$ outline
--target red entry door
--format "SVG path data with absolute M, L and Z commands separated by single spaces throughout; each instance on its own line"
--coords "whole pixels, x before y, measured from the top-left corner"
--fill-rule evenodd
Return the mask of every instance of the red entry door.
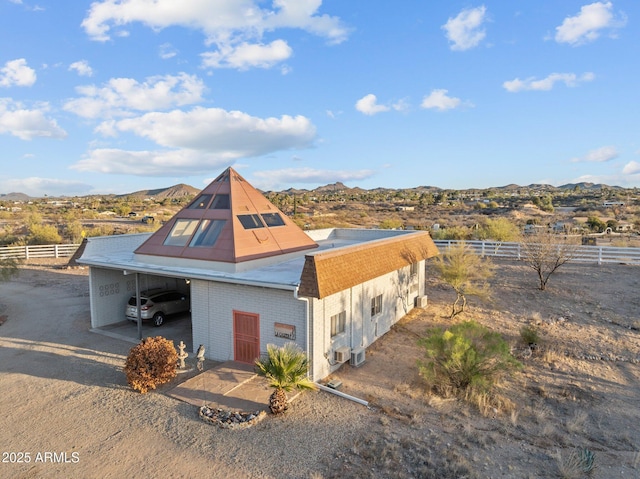
M 260 356 L 260 351 L 259 347 L 260 343 L 259 330 L 259 314 L 248 313 L 237 311 L 233 311 L 234 335 L 234 360 L 240 362 L 253 364 L 255 359 Z

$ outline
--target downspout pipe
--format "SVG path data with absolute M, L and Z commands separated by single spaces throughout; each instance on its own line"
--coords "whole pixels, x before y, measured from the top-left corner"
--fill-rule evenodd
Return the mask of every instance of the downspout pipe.
M 294 298 L 301 301 L 305 302 L 305 350 L 308 358 L 310 358 L 311 368 L 311 379 L 313 379 L 313 358 L 310 354 L 310 316 L 309 312 L 310 304 L 309 299 L 305 297 L 300 297 L 298 294 L 298 287 L 296 287 L 294 291 Z
M 315 383 L 319 390 L 337 395 L 338 396 L 352 401 L 362 405 L 366 407 L 370 407 L 368 401 L 352 396 L 329 387 L 319 383 Z

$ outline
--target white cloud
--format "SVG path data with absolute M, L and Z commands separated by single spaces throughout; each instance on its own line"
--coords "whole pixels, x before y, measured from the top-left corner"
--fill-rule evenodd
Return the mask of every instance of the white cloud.
M 173 148 L 190 148 L 209 151 L 231 153 L 237 157 L 258 156 L 280 150 L 296 148 L 305 148 L 311 145 L 316 135 L 316 128 L 306 117 L 285 115 L 280 118 L 258 118 L 239 111 L 228 111 L 217 108 L 205 108 L 197 107 L 188 112 L 177 110 L 165 113 L 149 113 L 139 117 L 117 121 L 116 128 L 120 131 L 129 132 L 154 141 L 160 145 Z
M 253 174 L 255 179 L 251 184 L 264 190 L 275 189 L 283 187 L 289 187 L 293 184 L 314 184 L 321 185 L 338 182 L 345 182 L 363 180 L 374 176 L 375 171 L 367 169 L 359 170 L 325 170 L 310 168 L 290 168 L 285 169 L 266 171 L 260 171 Z
M 235 68 L 240 70 L 244 70 L 255 67 L 268 69 L 292 56 L 292 50 L 286 42 L 282 40 L 276 40 L 267 45 L 243 43 L 235 46 L 226 45 L 220 47 L 218 51 L 212 52 L 207 52 L 202 54 L 203 61 L 202 66 L 216 68 Z
M 80 171 L 146 176 L 181 176 L 202 174 L 218 169 L 223 166 L 228 166 L 235 159 L 231 156 L 227 157 L 223 154 L 210 154 L 200 151 L 184 149 L 179 150 L 133 151 L 103 148 L 91 150 L 83 159 L 71 166 L 72 169 Z
M 71 64 L 69 67 L 69 71 L 75 71 L 81 76 L 85 76 L 89 77 L 93 76 L 93 71 L 89 64 L 87 60 L 81 60 Z
M 633 175 L 640 174 L 640 163 L 635 161 L 629 161 L 623 168 L 622 173 L 626 175 Z
M 178 54 L 178 50 L 175 48 L 169 43 L 165 43 L 159 46 L 159 55 L 161 59 L 166 60 L 174 57 Z
M 618 152 L 614 146 L 605 146 L 603 147 L 589 151 L 584 157 L 578 158 L 574 158 L 570 161 L 575 162 L 597 162 L 599 163 L 611 161 L 619 156 Z
M 16 59 L 5 63 L 4 67 L 0 68 L 0 87 L 23 86 L 32 86 L 36 81 L 36 74 L 34 70 L 28 66 L 25 59 Z
M 433 89 L 429 95 L 424 97 L 420 107 L 426 109 L 435 109 L 442 111 L 453 109 L 461 105 L 461 99 L 447 96 L 448 90 L 444 89 Z
M 447 39 L 452 43 L 451 50 L 462 51 L 476 47 L 485 38 L 486 34 L 485 30 L 481 27 L 486 20 L 486 7 L 483 5 L 476 8 L 462 10 L 456 17 L 450 18 L 441 28 L 445 30 Z
M 112 0 L 101 0 L 93 3 L 82 25 L 88 35 L 96 41 L 108 41 L 114 33 L 124 32 L 125 25 L 139 22 L 155 30 L 176 26 L 202 31 L 206 38 L 206 45 L 216 45 L 217 51 L 211 52 L 204 58 L 211 61 L 211 66 L 231 67 L 238 62 L 242 67 L 271 65 L 287 53 L 282 44 L 272 42 L 268 48 L 261 44 L 264 34 L 280 28 L 300 29 L 327 39 L 330 44 L 344 42 L 349 32 L 338 17 L 318 13 L 322 0 L 273 0 L 271 8 L 265 7 L 265 2 L 258 0 L 231 0 L 180 2 L 173 0 L 155 0 L 152 8 L 148 8 L 148 0 L 131 0 L 119 2 Z M 255 47 L 249 52 L 246 45 Z M 256 58 L 262 54 L 265 58 Z
M 100 88 L 92 85 L 75 88 L 81 97 L 67 101 L 63 108 L 85 118 L 105 118 L 131 116 L 133 111 L 149 111 L 193 104 L 202 100 L 202 95 L 205 89 L 204 83 L 197 76 L 182 73 L 175 75 L 149 77 L 142 83 L 130 78 L 113 78 L 105 85 Z
M 552 73 L 545 78 L 538 80 L 532 77 L 522 80 L 518 78 L 503 83 L 503 88 L 510 92 L 531 91 L 548 91 L 552 89 L 557 82 L 563 83 L 568 87 L 575 87 L 580 83 L 592 81 L 596 77 L 592 72 L 587 72 L 579 76 L 573 73 Z
M 64 138 L 68 135 L 63 129 L 59 127 L 56 121 L 46 117 L 49 108 L 47 103 L 37 105 L 35 109 L 27 109 L 21 103 L 15 102 L 9 99 L 0 99 L 0 134 L 10 134 L 23 140 L 31 140 L 38 137 L 59 139 Z
M 7 193 L 13 192 L 26 194 L 33 197 L 72 195 L 81 195 L 88 194 L 92 189 L 91 185 L 71 180 L 64 180 L 35 177 L 21 178 L 0 179 L 0 191 Z
M 142 116 L 104 124 L 106 132 L 127 132 L 152 141 L 167 149 L 156 151 L 128 151 L 116 149 L 96 149 L 89 152 L 88 156 L 75 164 L 73 168 L 78 170 L 141 175 L 169 176 L 179 174 L 201 174 L 238 159 L 265 155 L 278 151 L 311 147 L 317 131 L 315 127 L 307 118 L 300 116 L 283 116 L 279 118 L 257 118 L 242 112 L 198 107 L 188 112 L 177 110 L 165 113 L 148 113 Z
M 388 106 L 377 104 L 377 99 L 376 95 L 372 94 L 367 94 L 356 102 L 355 108 L 363 114 L 371 116 L 381 112 L 389 111 L 390 109 Z
M 608 2 L 597 2 L 587 5 L 581 7 L 580 13 L 574 16 L 565 18 L 562 24 L 556 28 L 555 40 L 559 43 L 567 43 L 573 46 L 577 46 L 594 41 L 599 37 L 602 30 L 621 28 L 626 24 L 626 18 L 621 14 L 617 20 L 612 13 L 613 6 L 610 1 Z

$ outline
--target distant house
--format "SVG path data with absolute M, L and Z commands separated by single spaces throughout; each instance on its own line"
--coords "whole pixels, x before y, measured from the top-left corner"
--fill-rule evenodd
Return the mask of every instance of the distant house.
M 615 228 L 616 232 L 624 232 L 633 231 L 634 229 L 634 225 L 630 223 L 618 223 Z
M 417 231 L 342 229 L 303 231 L 234 170 L 229 167 L 185 207 L 154 233 L 89 238 L 79 263 L 90 266 L 90 303 L 92 327 L 99 328 L 122 321 L 127 300 L 141 288 L 164 287 L 189 293 L 191 300 L 192 344 L 205 346 L 207 358 L 218 361 L 233 360 L 250 364 L 265 351 L 268 343 L 280 345 L 292 340 L 306 351 L 310 361 L 312 380 L 322 379 L 347 362 L 358 366 L 364 361 L 366 348 L 388 331 L 392 325 L 418 304 L 426 292 L 425 261 L 439 253 L 428 232 Z
M 532 234 L 541 233 L 547 231 L 548 228 L 545 226 L 530 224 L 526 224 L 524 228 L 524 233 L 527 234 Z
M 414 211 L 415 209 L 415 207 L 413 206 L 397 206 L 396 209 L 396 211 Z

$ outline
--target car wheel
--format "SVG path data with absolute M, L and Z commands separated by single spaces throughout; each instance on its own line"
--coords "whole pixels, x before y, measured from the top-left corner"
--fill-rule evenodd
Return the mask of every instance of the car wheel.
M 165 320 L 164 314 L 159 312 L 160 313 L 156 313 L 153 318 L 153 322 L 155 327 L 161 326 L 164 322 L 164 318 Z

